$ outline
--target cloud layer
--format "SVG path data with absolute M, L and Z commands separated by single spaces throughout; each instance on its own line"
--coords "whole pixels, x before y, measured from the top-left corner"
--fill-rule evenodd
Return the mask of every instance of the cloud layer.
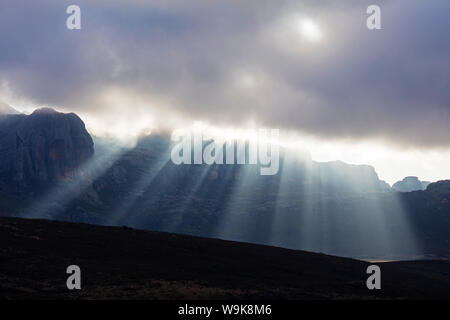
M 0 82 L 18 97 L 25 98 L 36 104 L 58 106 L 75 111 L 108 116 L 150 115 L 154 123 L 173 122 L 169 117 L 195 120 L 200 119 L 219 124 L 243 124 L 252 121 L 271 127 L 303 132 L 327 139 L 382 139 L 398 145 L 425 148 L 450 146 L 450 43 L 448 39 L 450 3 L 446 0 L 377 1 L 382 10 L 382 30 L 370 31 L 366 28 L 366 8 L 374 1 L 260 1 L 206 1 L 202 0 L 176 1 L 159 0 L 149 1 L 75 1 L 82 9 L 82 30 L 72 31 L 66 29 L 66 9 L 73 1 L 44 1 L 2 0 L 0 7 Z M 299 21 L 309 19 L 317 25 L 323 35 L 319 42 L 311 42 L 297 29 Z

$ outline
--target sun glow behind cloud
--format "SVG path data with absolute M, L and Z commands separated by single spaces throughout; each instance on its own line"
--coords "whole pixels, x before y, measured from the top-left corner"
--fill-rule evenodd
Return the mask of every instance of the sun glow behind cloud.
M 291 13 L 282 16 L 273 23 L 267 30 L 266 37 L 274 44 L 277 49 L 283 52 L 303 56 L 309 56 L 309 60 L 315 57 L 307 54 L 312 49 L 315 53 L 317 48 L 319 50 L 323 49 L 326 38 L 326 27 L 316 19 L 297 13 Z
M 322 32 L 320 28 L 313 20 L 309 19 L 300 19 L 296 22 L 299 33 L 308 41 L 315 42 L 321 40 L 323 36 Z
M 1 60 L 0 92 L 5 82 L 23 101 L 0 97 L 5 103 L 28 113 L 38 106 L 55 106 L 57 110 L 79 114 L 92 132 L 106 134 L 122 139 L 128 136 L 132 138 L 160 127 L 160 121 L 166 126 L 177 127 L 173 122 L 193 118 L 234 124 L 254 112 L 263 123 L 282 129 L 297 128 L 325 138 L 311 151 L 316 159 L 339 159 L 351 162 L 379 163 L 384 158 L 413 162 L 416 155 L 417 174 L 414 165 L 400 166 L 402 170 L 419 176 L 426 170 L 428 179 L 447 178 L 448 151 L 426 151 L 437 146 L 448 146 L 448 46 L 443 45 L 442 35 L 448 28 L 447 1 L 434 2 L 425 8 L 420 0 L 386 3 L 383 21 L 390 26 L 390 33 L 368 32 L 365 26 L 366 3 L 330 5 L 317 1 L 288 2 L 270 1 L 262 7 L 259 2 L 225 2 L 219 6 L 214 2 L 179 1 L 175 7 L 164 1 L 147 2 L 137 1 L 116 1 L 114 7 L 105 1 L 97 5 L 83 0 L 82 5 L 90 14 L 89 32 L 70 37 L 53 27 L 60 19 L 58 6 L 48 1 L 24 11 L 13 0 L 3 0 L 9 9 L 0 21 L 5 27 L 21 18 L 28 23 L 17 25 L 13 33 L 2 33 L 2 43 L 7 50 L 3 50 Z M 424 152 L 390 148 L 378 152 L 356 149 L 348 143 L 333 141 L 352 136 L 357 145 L 362 139 L 375 137 L 380 131 L 396 145 L 413 143 Z M 30 26 L 41 26 L 46 41 L 30 32 Z M 407 34 L 421 34 L 419 41 L 411 41 Z M 316 151 L 323 144 L 337 146 Z M 424 23 L 423 17 L 429 17 L 434 23 Z M 112 99 L 101 101 L 109 92 Z M 46 11 L 50 19 L 40 19 Z M 33 52 L 32 59 L 23 49 Z M 112 90 L 104 90 L 109 86 L 117 86 Z M 366 121 L 368 113 L 374 121 Z M 384 169 L 377 168 L 383 178 Z

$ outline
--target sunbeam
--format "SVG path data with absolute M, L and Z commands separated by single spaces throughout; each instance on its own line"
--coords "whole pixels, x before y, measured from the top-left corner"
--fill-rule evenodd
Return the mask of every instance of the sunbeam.
M 166 167 L 170 159 L 170 144 L 166 143 L 165 146 L 160 146 L 160 153 L 156 158 L 149 160 L 149 165 L 145 172 L 142 173 L 140 178 L 130 191 L 128 196 L 120 203 L 118 203 L 116 209 L 115 207 L 107 220 L 107 223 L 114 225 L 123 223 L 123 220 L 130 221 L 134 219 L 132 210 L 130 210 L 132 207 L 147 190 L 148 188 L 164 167 Z
M 345 173 L 344 168 L 340 163 L 319 163 L 285 154 L 280 170 L 281 177 L 276 201 L 275 212 L 271 221 L 270 244 L 272 245 L 345 256 L 357 256 L 361 258 L 383 257 L 389 259 L 404 257 L 413 257 L 421 253 L 420 245 L 416 241 L 416 235 L 402 206 L 397 193 L 381 191 L 379 184 L 368 167 L 355 167 L 356 171 Z
M 200 174 L 193 173 L 194 178 L 195 179 L 185 186 L 184 194 L 186 190 L 187 192 L 182 198 L 177 206 L 176 211 L 172 216 L 171 221 L 163 228 L 170 232 L 175 232 L 180 225 L 183 219 L 183 216 L 190 213 L 189 210 L 189 205 L 194 201 L 194 197 L 205 181 L 209 174 L 211 170 L 213 170 L 214 166 L 206 165 L 194 165 L 193 168 L 194 171 L 200 171 Z
M 231 195 L 224 211 L 222 214 L 219 224 L 216 231 L 216 235 L 218 238 L 234 240 L 241 240 L 242 234 L 240 237 L 238 230 L 245 220 L 244 215 L 248 214 L 245 204 L 245 198 L 248 194 L 250 192 L 248 179 L 251 177 L 251 169 L 256 172 L 255 166 L 247 166 L 242 169 L 232 190 Z
M 36 200 L 30 207 L 23 210 L 20 214 L 21 217 L 30 218 L 40 218 L 57 219 L 59 214 L 65 210 L 66 206 L 73 200 L 84 193 L 92 186 L 92 182 L 98 177 L 105 173 L 110 166 L 125 152 L 125 149 L 119 148 L 114 148 L 97 157 L 95 156 L 79 169 L 80 174 L 76 174 L 72 180 L 68 182 L 61 182 L 55 187 L 42 197 Z

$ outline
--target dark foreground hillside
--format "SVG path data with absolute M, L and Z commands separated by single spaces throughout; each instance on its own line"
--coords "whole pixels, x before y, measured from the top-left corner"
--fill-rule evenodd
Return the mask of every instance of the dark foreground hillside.
M 450 261 L 426 261 L 391 263 L 380 263 L 382 274 L 382 289 L 375 292 L 367 289 L 365 283 L 367 262 L 319 254 L 258 245 L 164 233 L 136 230 L 123 227 L 108 227 L 41 220 L 31 220 L 12 218 L 0 218 L 0 298 L 5 299 L 29 298 L 96 299 L 114 298 L 165 299 L 314 299 L 421 298 L 450 298 Z M 79 292 L 66 290 L 66 267 L 73 264 L 80 265 L 82 272 L 82 288 Z

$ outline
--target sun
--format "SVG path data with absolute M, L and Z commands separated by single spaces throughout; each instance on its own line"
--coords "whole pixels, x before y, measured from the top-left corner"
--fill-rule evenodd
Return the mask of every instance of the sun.
M 302 37 L 307 40 L 311 42 L 316 42 L 321 40 L 323 36 L 322 32 L 320 28 L 317 23 L 310 19 L 299 19 L 297 23 L 297 28 Z

